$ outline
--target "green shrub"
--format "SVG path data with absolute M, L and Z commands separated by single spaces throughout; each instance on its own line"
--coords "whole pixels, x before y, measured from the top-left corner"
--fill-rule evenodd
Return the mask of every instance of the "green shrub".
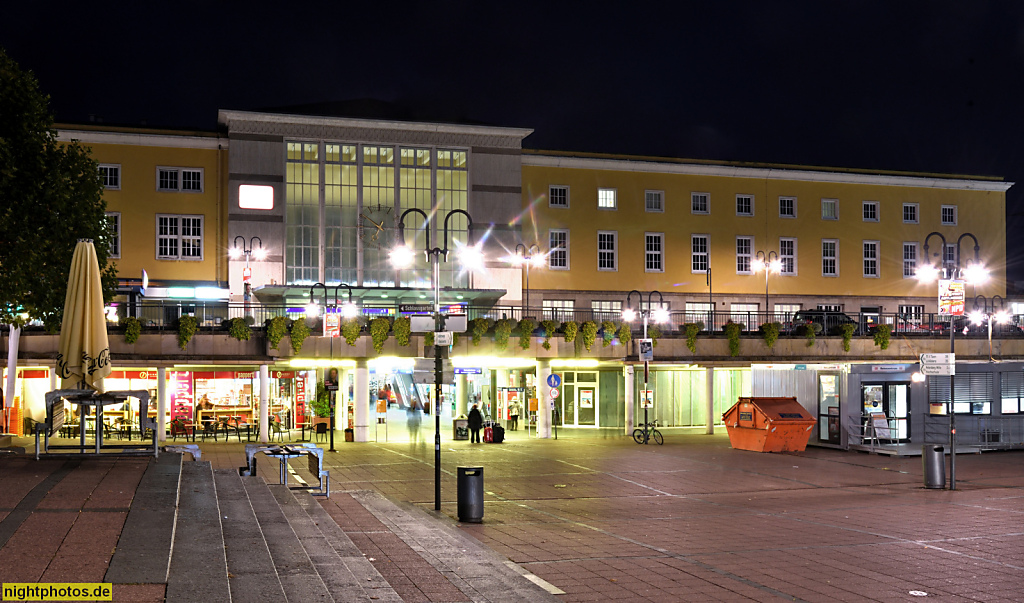
M 535 320 L 527 317 L 520 320 L 518 327 L 520 334 L 519 347 L 524 350 L 529 349 L 533 331 L 534 331 L 537 325 Z
M 660 327 L 656 325 L 650 325 L 648 328 L 648 338 L 652 339 L 652 343 L 653 347 L 657 347 L 659 338 L 663 336 L 663 333 Z
M 295 354 L 299 353 L 303 345 L 304 341 L 311 333 L 310 329 L 306 324 L 304 320 L 301 318 L 292 322 L 290 331 L 291 345 Z
M 698 334 L 702 330 L 700 323 L 687 323 L 682 326 L 687 339 L 686 344 L 691 353 L 696 353 L 696 342 Z
M 843 324 L 840 328 L 842 335 L 842 345 L 845 352 L 850 352 L 850 344 L 854 333 L 857 327 L 855 324 Z
M 391 324 L 389 319 L 385 317 L 377 317 L 370 321 L 370 330 L 373 346 L 376 353 L 380 354 L 387 339 L 391 328 Z
M 630 323 L 623 320 L 619 326 L 617 335 L 621 345 L 628 345 L 632 340 L 632 327 Z M 653 330 L 649 327 L 648 334 Z
M 287 333 L 287 318 L 283 316 L 277 316 L 266 322 L 266 334 L 268 342 L 272 348 L 277 349 L 281 340 Z
M 181 315 L 178 320 L 178 344 L 180 349 L 186 350 L 188 344 L 198 329 L 198 324 L 197 320 L 194 316 L 186 315 Z
M 741 325 L 737 323 L 729 322 L 723 328 L 728 340 L 730 355 L 734 357 L 739 355 L 740 349 L 740 341 Z
M 329 417 L 331 411 L 329 392 L 326 388 L 324 381 L 318 380 L 316 387 L 316 394 L 314 398 L 310 403 L 311 409 L 316 417 Z
M 766 347 L 770 349 L 774 346 L 781 332 L 781 324 L 778 322 L 772 322 L 759 325 L 762 333 Z
M 575 341 L 579 331 L 579 324 L 575 321 L 569 321 L 561 324 L 562 329 L 567 343 L 572 343 Z
M 425 346 L 430 347 L 434 346 L 435 337 L 434 332 L 427 332 L 424 336 L 424 340 Z
M 881 350 L 885 350 L 890 346 L 891 329 L 891 325 L 880 325 L 875 329 L 874 336 L 874 341 L 875 345 L 879 346 Z
M 550 350 L 550 339 L 555 334 L 559 324 L 557 321 L 549 320 L 545 320 L 541 322 L 541 326 L 544 331 L 545 336 L 545 340 L 542 344 L 545 350 Z
M 478 346 L 482 338 L 490 329 L 494 323 L 492 319 L 481 317 L 473 320 L 471 327 L 471 339 L 474 346 Z
M 395 335 L 396 341 L 400 346 L 409 346 L 411 339 L 411 319 L 407 316 L 398 316 L 394 321 L 392 325 L 392 329 Z
M 495 322 L 495 343 L 497 348 L 502 351 L 506 350 L 512 329 L 512 321 L 508 319 L 501 319 Z
M 230 320 L 229 335 L 234 338 L 240 341 L 248 341 L 251 337 L 251 328 L 244 318 L 237 317 Z
M 347 318 L 342 322 L 341 329 L 341 334 L 348 345 L 352 346 L 357 342 L 360 335 L 361 329 L 358 319 L 354 318 Z
M 580 327 L 580 333 L 582 336 L 582 343 L 585 349 L 589 352 L 595 341 L 598 328 L 597 323 L 587 320 Z
M 601 325 L 603 347 L 607 347 L 611 345 L 617 333 L 617 328 L 615 322 L 608 320 L 604 320 Z
M 140 336 L 142 327 L 140 321 L 135 317 L 126 316 L 120 319 L 120 323 L 124 328 L 124 339 L 127 344 L 132 344 L 136 343 Z

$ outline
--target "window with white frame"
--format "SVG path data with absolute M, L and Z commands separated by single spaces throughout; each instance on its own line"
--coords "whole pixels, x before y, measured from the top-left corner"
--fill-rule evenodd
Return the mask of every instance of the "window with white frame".
M 645 233 L 645 272 L 664 272 L 664 233 Z
M 792 320 L 793 315 L 797 312 L 801 310 L 801 304 L 774 304 L 774 307 L 772 320 L 779 321 L 784 321 L 788 322 Z
M 915 242 L 903 242 L 903 278 L 912 278 L 916 277 L 918 254 L 918 244 Z
M 752 237 L 741 236 L 736 238 L 736 268 L 737 274 L 752 274 L 752 265 L 751 267 L 753 239 Z
M 613 210 L 617 208 L 617 193 L 616 189 L 600 188 L 598 191 L 598 209 L 606 209 Z
M 617 231 L 598 231 L 598 271 L 617 271 Z
M 574 319 L 574 300 L 543 300 L 542 304 L 544 320 L 556 320 L 562 322 L 566 322 Z
M 781 274 L 786 275 L 797 275 L 797 238 L 780 238 L 779 251 L 779 258 L 781 265 Z
M 838 240 L 832 239 L 822 239 L 822 275 L 828 277 L 834 277 L 838 276 L 838 250 L 839 244 Z
M 692 251 L 691 262 L 691 271 L 695 273 L 706 273 L 709 268 L 709 235 L 701 234 L 696 235 L 691 235 L 691 247 Z
M 862 205 L 863 221 L 874 222 L 879 221 L 878 210 L 878 202 L 874 201 L 864 201 Z
M 565 229 L 549 230 L 549 246 L 548 261 L 550 269 L 561 270 L 569 270 L 569 232 L 566 228 Z
M 187 168 L 157 167 L 157 190 L 166 192 L 170 191 L 199 192 L 203 191 L 203 168 Z
M 794 197 L 779 197 L 779 216 L 786 218 L 796 218 L 796 205 L 797 199 Z
M 120 242 L 121 224 L 121 216 L 120 212 L 106 212 L 106 222 L 107 228 L 110 238 L 109 258 L 120 258 L 121 240 Z
M 714 310 L 714 305 L 710 302 L 686 302 L 685 307 L 686 317 L 685 322 L 689 322 L 706 321 L 709 313 Z
M 903 222 L 915 224 L 919 222 L 918 216 L 919 204 L 915 203 L 903 203 Z
M 645 211 L 650 212 L 664 212 L 664 191 L 659 191 L 647 190 L 645 193 Z
M 821 201 L 822 211 L 822 220 L 838 220 L 838 199 L 827 199 L 823 198 Z
M 193 215 L 170 215 L 158 214 L 156 218 L 157 222 L 157 259 L 174 260 L 203 260 L 203 216 Z
M 709 193 L 693 192 L 691 195 L 691 212 L 697 214 L 709 214 L 709 201 L 710 197 Z
M 816 307 L 817 310 L 829 312 L 839 312 L 843 311 L 843 306 L 838 304 L 818 304 Z
M 957 248 L 956 244 L 946 244 L 943 249 L 943 265 L 956 265 L 956 254 Z
M 1018 371 L 1001 373 L 1001 414 L 1005 415 L 1014 414 L 1018 414 L 1024 412 L 1024 372 Z
M 592 300 L 591 307 L 593 315 L 593 319 L 597 322 L 608 320 L 622 320 L 622 301 Z
M 878 260 L 879 256 L 879 241 L 863 241 L 863 277 L 877 278 L 879 274 Z
M 736 216 L 754 216 L 754 206 L 753 195 L 741 194 L 736 194 Z
M 103 188 L 110 190 L 118 190 L 121 188 L 120 183 L 120 176 L 121 166 L 118 164 L 99 164 L 99 171 Z
M 898 311 L 902 320 L 915 324 L 919 324 L 922 320 L 924 315 L 924 305 L 918 305 L 898 305 Z
M 752 330 L 758 328 L 760 322 L 758 314 L 759 312 L 759 305 L 755 303 L 733 303 L 730 307 L 730 321 L 740 324 L 743 330 Z
M 943 205 L 941 208 L 941 225 L 957 225 L 957 206 L 953 205 Z
M 569 207 L 569 186 L 553 185 L 549 187 L 549 207 L 565 208 Z

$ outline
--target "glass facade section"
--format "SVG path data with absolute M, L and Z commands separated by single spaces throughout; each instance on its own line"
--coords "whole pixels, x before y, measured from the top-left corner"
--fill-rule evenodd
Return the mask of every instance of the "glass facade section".
M 325 284 L 332 285 L 340 283 L 353 284 L 357 283 L 357 245 L 359 222 L 357 214 L 357 164 L 356 149 L 354 145 L 326 144 L 325 149 L 324 188 L 324 250 Z
M 320 238 L 319 234 L 320 218 L 319 186 L 320 180 L 319 147 L 317 143 L 287 143 L 287 153 L 285 183 L 287 208 L 286 215 L 286 256 L 285 261 L 286 279 L 289 284 L 312 284 L 320 281 Z
M 437 153 L 436 188 L 437 192 L 437 219 L 434 224 L 435 236 L 431 237 L 438 242 L 440 247 L 444 247 L 444 242 L 440 240 L 444 235 L 444 218 L 449 211 L 457 209 L 466 210 L 468 195 L 468 160 L 467 151 L 439 149 Z M 449 261 L 440 263 L 440 287 L 468 288 L 469 275 L 460 265 L 456 257 L 449 256 Z M 448 223 L 448 231 L 449 235 L 447 243 L 449 249 L 457 250 L 460 246 L 468 244 L 468 222 L 463 214 L 452 215 Z
M 364 215 L 386 208 L 394 208 L 396 176 L 394 148 L 382 146 L 362 146 L 362 206 Z M 379 248 L 363 245 L 363 286 L 394 286 L 394 270 L 389 263 L 387 248 Z

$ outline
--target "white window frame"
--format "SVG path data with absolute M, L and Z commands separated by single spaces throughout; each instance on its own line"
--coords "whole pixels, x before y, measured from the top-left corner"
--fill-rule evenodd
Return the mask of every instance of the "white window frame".
M 111 248 L 109 252 L 108 258 L 117 259 L 121 257 L 121 212 L 106 212 L 106 218 L 114 218 L 115 223 L 111 229 L 109 221 L 108 223 L 108 230 L 111 234 Z
M 549 249 L 548 256 L 548 268 L 552 270 L 570 270 L 570 233 L 568 229 L 549 229 L 548 234 Z M 565 235 L 565 241 L 564 248 L 552 245 L 552 234 L 556 233 Z M 556 266 L 551 263 L 558 255 L 560 249 L 564 249 L 564 266 Z
M 605 320 L 618 321 L 622 319 L 622 306 L 623 302 L 620 300 L 591 300 L 591 309 L 593 320 L 599 324 Z
M 556 208 L 564 208 L 566 209 L 570 207 L 570 187 L 566 185 L 549 185 L 549 207 Z M 555 203 L 555 198 L 554 191 L 557 190 L 564 192 L 564 197 L 565 201 L 564 204 L 560 203 Z
M 105 190 L 121 190 L 121 164 L 116 164 L 102 163 L 98 165 L 101 177 L 103 180 L 103 186 Z M 109 185 L 106 183 L 107 177 L 103 172 L 103 170 L 113 170 L 116 174 L 117 185 Z
M 834 278 L 839 277 L 839 239 L 822 239 L 821 252 L 822 256 L 821 268 L 823 277 Z M 826 244 L 833 244 L 834 255 L 830 256 L 825 255 L 825 248 Z M 834 271 L 830 273 L 826 271 L 825 264 L 826 260 L 832 260 Z
M 877 240 L 862 240 L 862 276 L 865 278 L 880 278 L 880 242 Z M 868 262 L 873 262 L 874 270 L 874 274 L 868 273 Z M 873 251 L 873 257 L 869 257 L 868 250 L 870 245 Z
M 555 320 L 564 321 L 567 316 L 569 320 L 575 320 L 574 313 L 574 300 L 542 300 L 542 310 L 545 320 Z
M 201 215 L 173 214 L 155 214 L 156 226 L 155 256 L 157 260 L 180 261 L 202 261 L 204 258 L 205 246 L 205 217 Z M 199 238 L 199 256 L 182 257 L 182 241 L 186 238 L 191 238 L 182 234 L 183 227 L 182 222 L 185 219 L 198 219 L 200 233 Z M 160 243 L 162 239 L 167 239 L 172 237 L 160 235 L 160 218 L 175 219 L 177 226 L 177 234 L 173 236 L 177 242 L 177 251 L 176 255 L 160 255 Z
M 663 232 L 645 232 L 644 239 L 644 266 L 645 272 L 652 273 L 665 273 L 665 259 L 666 255 L 665 244 L 665 236 Z M 648 239 L 652 237 L 658 239 L 660 250 L 656 252 L 648 251 Z M 653 254 L 658 258 L 659 268 L 649 268 L 648 258 Z
M 660 190 L 645 190 L 645 211 L 653 213 L 664 213 L 664 191 Z M 651 201 L 656 199 L 656 207 L 652 205 Z
M 917 264 L 920 256 L 917 242 L 903 242 L 903 253 L 902 257 L 903 275 L 903 279 L 916 278 Z M 913 258 L 908 258 L 908 250 L 912 250 L 911 254 Z M 910 267 L 909 274 L 908 273 L 908 267 Z
M 919 203 L 903 203 L 903 223 L 915 224 L 919 223 Z M 913 212 L 913 219 L 908 221 L 907 216 L 907 210 L 912 208 Z
M 598 271 L 604 271 L 615 272 L 618 268 L 618 242 L 617 231 L 605 231 L 599 230 L 597 233 L 597 246 L 598 256 L 597 261 Z M 611 249 L 602 249 L 601 239 L 602 235 L 611 237 L 612 246 Z M 603 252 L 605 254 L 610 253 L 612 267 L 602 267 L 601 259 Z
M 834 221 L 839 219 L 839 200 L 832 198 L 822 198 L 821 201 L 822 208 L 821 209 L 821 214 L 822 220 Z M 832 209 L 832 216 L 828 216 L 826 210 L 829 205 Z
M 779 254 L 779 259 L 782 265 L 780 275 L 787 276 L 798 276 L 798 266 L 797 259 L 798 255 L 797 242 L 797 238 L 789 237 L 780 237 Z M 792 255 L 787 255 L 783 253 L 784 246 L 783 242 L 792 243 Z M 792 260 L 792 270 L 788 271 L 785 269 L 787 256 Z
M 691 214 L 710 214 L 710 193 L 704 192 L 691 192 Z
M 733 322 L 741 325 L 741 328 L 746 331 L 754 330 L 759 326 L 758 323 L 760 319 L 759 315 L 762 310 L 759 303 L 731 303 L 729 310 L 729 319 Z
M 691 234 L 691 273 L 703 274 L 707 274 L 707 268 L 700 270 L 693 267 L 697 258 L 703 258 L 703 264 L 710 268 L 710 235 L 706 234 Z M 695 251 L 695 245 L 699 240 L 703 240 L 703 251 Z
M 789 196 L 779 196 L 779 218 L 794 219 L 797 217 L 797 197 Z M 787 214 L 783 213 L 783 205 L 784 201 L 789 201 L 792 205 L 792 214 Z
M 159 192 L 179 192 L 199 194 L 205 192 L 205 168 L 156 166 L 156 190 Z M 192 189 L 184 189 L 183 184 L 184 174 L 187 172 L 195 172 L 199 174 L 200 187 L 198 190 Z M 161 172 L 176 172 L 176 184 L 175 188 L 165 188 L 160 186 L 160 178 Z
M 866 222 L 879 222 L 879 203 L 876 201 L 862 201 L 862 220 Z M 869 209 L 871 214 L 873 212 L 873 217 L 868 217 Z
M 739 216 L 750 217 L 754 216 L 754 209 L 755 205 L 754 200 L 755 199 L 754 195 L 748 194 L 736 194 L 736 215 Z M 740 203 L 741 199 L 746 200 L 749 204 L 749 211 L 744 212 L 740 210 Z
M 754 274 L 752 264 L 754 253 L 753 249 L 754 245 L 754 236 L 735 236 L 735 242 L 736 274 L 741 275 L 750 275 Z M 746 241 L 747 245 L 747 253 L 741 253 L 740 246 L 740 241 Z M 745 258 L 747 267 L 746 271 L 741 270 L 740 265 L 741 258 Z
M 599 188 L 597 198 L 598 210 L 612 211 L 617 210 L 617 189 L 613 188 Z M 610 199 L 610 205 L 608 200 L 608 199 Z
M 943 225 L 951 225 L 955 226 L 958 222 L 958 213 L 956 205 L 942 205 L 940 211 L 940 223 Z M 945 221 L 945 212 L 947 209 L 952 210 L 952 221 Z

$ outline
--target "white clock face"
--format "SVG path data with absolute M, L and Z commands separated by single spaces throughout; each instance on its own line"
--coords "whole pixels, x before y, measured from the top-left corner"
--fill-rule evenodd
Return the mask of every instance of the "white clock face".
M 363 210 L 360 218 L 361 222 L 360 235 L 364 248 L 384 249 L 390 246 L 391 236 L 394 221 L 392 213 L 393 208 L 378 205 L 376 208 L 368 207 Z

